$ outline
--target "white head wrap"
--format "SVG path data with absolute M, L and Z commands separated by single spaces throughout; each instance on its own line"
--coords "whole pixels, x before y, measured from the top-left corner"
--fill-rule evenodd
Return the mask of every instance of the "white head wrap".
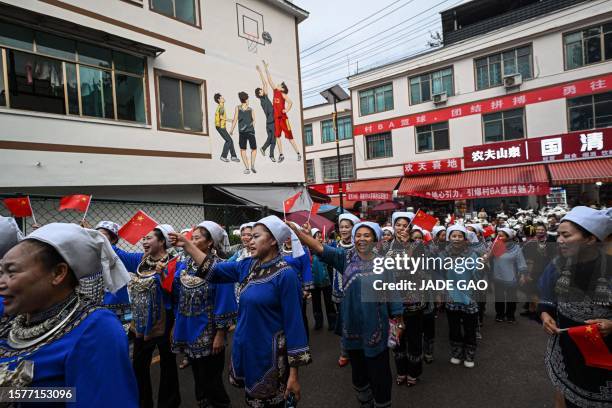
M 0 216 L 0 259 L 14 246 L 18 243 L 24 238 L 21 232 L 18 227 L 14 218 Z
M 318 232 L 319 232 L 321 231 L 317 228 L 312 228 L 311 230 L 311 234 L 314 238 L 315 236 Z
M 339 223 L 343 220 L 347 220 L 351 222 L 353 225 L 353 226 L 359 223 L 360 221 L 360 219 L 354 215 L 349 213 L 343 213 L 345 214 L 341 214 L 338 218 L 338 223 Z
M 242 233 L 242 230 L 246 228 L 251 228 L 253 227 L 255 223 L 253 222 L 249 222 L 241 225 L 239 229 L 239 232 Z
M 198 226 L 206 229 L 211 235 L 215 247 L 225 253 L 229 251 L 230 245 L 229 239 L 227 234 L 225 230 L 220 226 L 216 223 L 211 221 L 205 221 L 198 224 Z
M 182 229 L 180 232 L 180 234 L 184 234 L 189 232 L 193 229 L 189 228 L 184 228 L 186 229 Z
M 434 226 L 432 230 L 432 236 L 433 238 L 437 238 L 438 234 L 442 231 L 444 231 L 447 229 L 443 226 Z
M 379 241 L 382 239 L 382 230 L 379 224 L 372 222 L 368 221 L 364 221 L 357 224 L 353 227 L 352 232 L 352 239 L 353 243 L 355 240 L 355 236 L 358 229 L 362 227 L 367 227 L 373 231 L 376 237 L 376 240 Z
M 450 240 L 450 236 L 453 231 L 458 231 L 462 232 L 465 238 L 468 239 L 468 232 L 464 226 L 456 224 L 452 224 L 454 225 L 449 226 L 446 231 L 446 236 L 447 240 Z
M 118 232 L 120 228 L 119 225 L 111 221 L 100 221 L 95 227 L 94 229 L 97 230 L 101 228 L 105 229 L 110 232 L 116 237 L 118 238 Z
M 279 218 L 276 216 L 272 215 L 255 222 L 255 225 L 261 224 L 267 227 L 277 242 L 279 250 L 281 249 L 283 244 L 291 237 L 292 249 L 292 256 L 296 259 L 305 254 L 303 247 L 296 234 Z
M 477 223 L 472 223 L 474 224 L 467 224 L 466 227 L 470 227 L 474 229 L 477 233 L 482 234 L 484 233 L 484 230 L 481 224 Z
M 36 230 L 25 238 L 46 243 L 55 248 L 68 264 L 75 275 L 79 279 L 93 275 L 101 271 L 106 289 L 114 294 L 131 280 L 125 267 L 116 254 L 107 238 L 97 230 L 85 229 L 74 224 L 60 223 L 51 223 Z
M 382 228 L 383 234 L 385 233 L 383 232 L 390 232 L 392 235 L 394 232 L 394 231 L 392 227 L 386 226 Z
M 157 225 L 154 229 L 156 229 L 160 231 L 164 237 L 165 239 L 165 245 L 166 249 L 168 249 L 172 246 L 170 242 L 169 235 L 169 233 L 174 233 L 175 231 L 173 227 L 171 225 L 167 224 L 159 224 L 161 225 Z
M 514 230 L 510 228 L 502 227 L 504 228 L 498 228 L 498 231 L 502 231 L 503 232 L 507 235 L 510 240 L 514 239 L 514 238 L 516 234 L 515 230 Z
M 583 206 L 577 206 L 567 213 L 560 221 L 570 221 L 580 226 L 595 236 L 601 241 L 605 241 L 608 236 L 612 233 L 612 209 L 597 210 Z
M 472 243 L 477 243 L 479 242 L 478 237 L 475 232 L 466 229 L 467 233 L 467 237 L 469 242 Z
M 413 212 L 394 212 L 392 215 L 392 226 L 395 226 L 396 221 L 400 218 L 404 218 L 408 220 L 409 224 L 411 222 L 415 215 Z

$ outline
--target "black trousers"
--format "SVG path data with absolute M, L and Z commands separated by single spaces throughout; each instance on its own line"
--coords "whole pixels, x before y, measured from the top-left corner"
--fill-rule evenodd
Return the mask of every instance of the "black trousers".
M 383 352 L 374 357 L 366 357 L 363 350 L 347 350 L 351 362 L 353 387 L 357 393 L 358 400 L 362 407 L 371 407 L 374 400 L 374 407 L 391 407 L 392 379 L 389 357 L 389 352 L 386 347 Z
M 153 408 L 154 404 L 152 396 L 152 389 L 150 373 L 150 366 L 155 348 L 158 348 L 160 360 L 160 377 L 157 408 L 171 408 L 178 407 L 181 402 L 178 378 L 178 373 L 176 361 L 176 355 L 171 351 L 170 340 L 170 331 L 173 325 L 173 317 L 172 313 L 167 313 L 166 333 L 162 336 L 147 340 L 140 338 L 134 338 L 133 359 L 133 365 L 138 386 L 139 396 L 139 404 L 141 408 Z
M 192 368 L 195 384 L 196 401 L 202 401 L 207 400 L 210 405 L 214 408 L 224 408 L 230 406 L 230 399 L 225 389 L 223 382 L 223 373 L 225 365 L 225 349 L 217 354 L 212 354 L 205 357 L 194 359 L 189 359 Z
M 434 351 L 435 333 L 435 311 L 430 313 L 425 313 L 423 316 L 423 353 L 429 355 L 433 355 Z
M 394 349 L 394 356 L 397 370 L 397 374 L 402 376 L 409 375 L 415 379 L 422 374 L 423 368 L 423 319 L 424 315 L 422 310 L 415 312 L 404 312 L 403 317 L 405 328 L 400 338 L 400 342 Z
M 506 284 L 495 280 L 495 301 L 496 317 L 504 317 L 508 319 L 514 319 L 515 317 L 517 293 L 517 289 L 516 285 Z
M 262 147 L 264 151 L 270 146 L 269 157 L 274 157 L 274 152 L 276 144 L 276 139 L 274 135 L 274 122 L 267 122 L 266 125 L 267 138 L 266 141 Z
M 323 321 L 323 314 L 321 300 L 321 296 L 325 305 L 325 312 L 327 319 L 328 326 L 332 329 L 335 327 L 336 318 L 335 307 L 332 301 L 332 289 L 331 285 L 324 287 L 315 287 L 312 291 L 313 313 L 315 321 L 315 328 L 318 328 L 322 327 Z
M 236 153 L 234 147 L 234 143 L 231 137 L 225 128 L 216 127 L 217 130 L 220 135 L 224 140 L 224 145 L 222 151 L 221 157 L 226 158 L 227 158 L 228 152 L 231 156 L 232 157 L 236 157 Z
M 477 313 L 467 313 L 463 311 L 451 310 L 447 310 L 447 314 L 449 329 L 449 337 L 451 348 L 451 357 L 457 358 L 463 360 L 474 361 L 476 349 L 476 328 L 478 316 Z

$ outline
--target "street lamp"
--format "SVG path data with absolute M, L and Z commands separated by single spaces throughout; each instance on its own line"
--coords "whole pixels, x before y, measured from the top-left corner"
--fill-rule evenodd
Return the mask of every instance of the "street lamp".
M 348 94 L 338 85 L 334 85 L 334 86 L 320 93 L 330 104 L 333 103 L 334 109 L 332 116 L 333 129 L 335 137 L 337 161 L 338 183 L 339 198 L 340 210 L 339 214 L 344 214 L 343 201 L 343 197 L 342 180 L 340 158 L 340 149 L 337 125 L 337 107 L 336 105 L 338 101 L 342 101 L 350 98 Z

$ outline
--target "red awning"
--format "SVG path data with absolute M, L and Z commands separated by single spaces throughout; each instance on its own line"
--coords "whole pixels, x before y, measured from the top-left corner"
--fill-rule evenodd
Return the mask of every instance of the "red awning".
M 396 187 L 400 181 L 401 177 L 393 177 L 391 178 L 387 178 L 367 180 L 347 183 L 346 188 L 347 199 L 354 201 L 387 201 L 392 199 L 392 194 Z
M 554 185 L 581 184 L 600 182 L 612 183 L 612 158 L 607 158 L 603 159 L 597 159 L 555 163 L 548 164 L 552 183 Z
M 353 209 L 356 202 L 356 201 L 347 200 L 345 195 L 343 198 L 343 207 L 346 209 Z M 336 207 L 340 205 L 340 201 L 338 196 L 336 197 L 331 197 L 330 205 L 336 206 Z
M 550 189 L 547 175 L 544 165 L 533 165 L 470 171 L 463 171 L 459 173 L 420 177 L 404 177 L 399 189 L 399 195 L 410 196 L 416 196 L 439 200 L 450 200 L 532 195 L 544 195 L 549 193 Z
M 385 202 L 375 206 L 372 210 L 373 211 L 390 211 L 395 210 L 401 207 L 400 204 L 393 202 Z

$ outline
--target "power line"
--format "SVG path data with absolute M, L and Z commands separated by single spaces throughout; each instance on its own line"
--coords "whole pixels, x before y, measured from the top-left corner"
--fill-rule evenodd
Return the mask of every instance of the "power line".
M 317 43 L 301 51 L 301 53 L 308 51 L 313 48 L 314 48 L 319 45 L 322 44 L 338 35 L 356 26 L 370 18 L 399 2 L 403 0 L 396 0 L 383 8 L 368 16 L 360 20 L 352 25 L 348 27 Z

